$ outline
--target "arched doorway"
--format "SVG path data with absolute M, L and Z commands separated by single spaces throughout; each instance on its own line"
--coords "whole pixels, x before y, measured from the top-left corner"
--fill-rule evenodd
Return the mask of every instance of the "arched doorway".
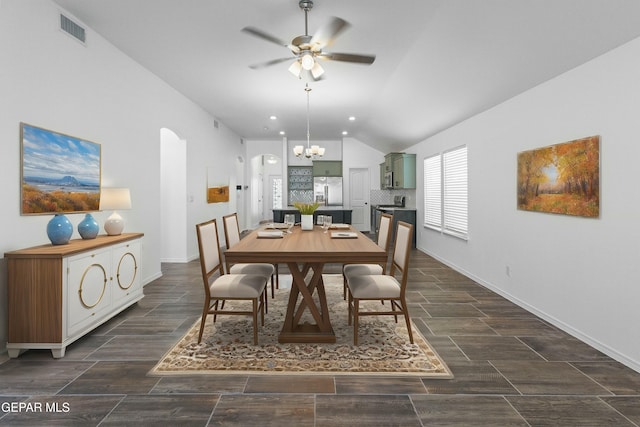
M 250 211 L 250 227 L 254 228 L 263 220 L 272 220 L 273 216 L 272 209 L 283 208 L 284 202 L 284 195 L 283 170 L 282 159 L 278 155 L 266 153 L 254 156 L 251 160 L 250 187 L 249 203 Z
M 161 177 L 160 206 L 161 254 L 160 258 L 161 262 L 188 262 L 187 245 L 187 207 L 185 201 L 187 197 L 187 143 L 170 129 L 162 128 L 160 132 L 161 163 L 160 172 Z

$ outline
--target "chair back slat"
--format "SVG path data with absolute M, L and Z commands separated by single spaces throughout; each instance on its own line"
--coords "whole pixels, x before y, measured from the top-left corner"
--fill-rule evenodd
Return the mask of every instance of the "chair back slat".
M 201 267 L 206 292 L 209 292 L 208 284 L 211 276 L 217 272 L 221 275 L 224 274 L 222 267 L 222 262 L 219 244 L 216 219 L 196 225 Z
M 240 236 L 239 225 L 237 217 L 237 213 L 233 213 L 225 216 L 223 216 L 223 221 L 225 237 L 225 241 L 227 249 L 231 248 L 234 245 L 240 241 Z
M 401 284 L 401 292 L 404 293 L 408 276 L 408 270 L 410 254 L 412 239 L 413 225 L 402 221 L 398 221 L 396 229 L 396 237 L 393 256 L 392 268 L 390 274 L 394 275 L 396 269 L 400 271 L 402 275 Z
M 386 252 L 389 248 L 393 216 L 389 214 L 383 213 L 380 217 L 380 222 L 378 230 L 378 237 L 377 242 L 378 246 L 383 248 Z

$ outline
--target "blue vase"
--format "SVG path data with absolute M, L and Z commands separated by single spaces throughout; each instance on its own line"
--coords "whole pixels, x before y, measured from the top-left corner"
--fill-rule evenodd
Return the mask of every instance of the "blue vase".
M 53 245 L 60 245 L 68 243 L 73 232 L 73 227 L 71 223 L 65 215 L 61 214 L 56 214 L 49 222 L 47 226 L 47 234 Z
M 95 239 L 99 231 L 99 225 L 98 223 L 91 214 L 87 213 L 82 221 L 78 225 L 78 231 L 82 239 Z

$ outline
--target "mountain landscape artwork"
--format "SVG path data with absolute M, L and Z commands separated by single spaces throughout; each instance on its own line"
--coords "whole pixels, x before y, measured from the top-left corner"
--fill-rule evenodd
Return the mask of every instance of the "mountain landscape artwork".
M 518 153 L 518 209 L 524 210 L 562 214 L 587 217 L 599 217 L 600 147 L 600 136 L 592 136 L 568 142 Z
M 99 209 L 101 174 L 101 148 L 100 144 L 26 124 L 21 122 L 22 165 L 21 174 L 21 207 L 23 215 L 34 214 L 67 213 L 95 211 Z

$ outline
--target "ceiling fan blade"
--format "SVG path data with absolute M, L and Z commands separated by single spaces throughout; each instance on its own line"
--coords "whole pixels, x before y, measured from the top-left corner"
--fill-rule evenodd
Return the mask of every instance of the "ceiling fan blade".
M 327 46 L 330 46 L 338 35 L 348 28 L 351 25 L 346 21 L 337 17 L 332 17 L 330 21 L 317 30 L 311 39 L 310 44 L 315 51 L 320 50 Z
M 274 36 L 254 27 L 244 27 L 241 31 L 270 42 L 285 47 L 289 47 L 289 43 L 286 42 Z
M 358 54 L 338 53 L 334 53 L 324 52 L 316 57 L 320 58 L 338 61 L 358 63 L 367 64 L 372 64 L 376 58 L 375 55 L 362 55 Z
M 287 61 L 295 60 L 297 58 L 293 57 L 288 57 L 286 58 L 281 58 L 268 61 L 262 63 L 254 64 L 250 65 L 249 68 L 254 69 L 259 69 L 274 65 L 280 63 Z

